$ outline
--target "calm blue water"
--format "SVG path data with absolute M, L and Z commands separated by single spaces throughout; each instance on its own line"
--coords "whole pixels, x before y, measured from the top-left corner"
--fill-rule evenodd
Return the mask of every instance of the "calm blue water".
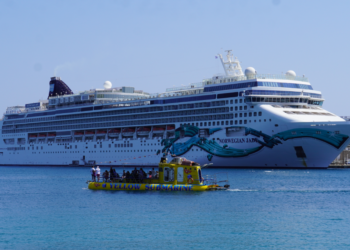
M 350 249 L 350 170 L 241 170 L 233 169 L 227 170 L 205 169 L 203 173 L 228 172 L 231 186 L 231 191 L 204 192 L 200 193 L 169 192 L 95 191 L 88 190 L 85 183 L 89 178 L 89 168 L 1 167 L 0 210 L 0 249 L 95 249 L 99 248 L 142 249 L 264 249 Z

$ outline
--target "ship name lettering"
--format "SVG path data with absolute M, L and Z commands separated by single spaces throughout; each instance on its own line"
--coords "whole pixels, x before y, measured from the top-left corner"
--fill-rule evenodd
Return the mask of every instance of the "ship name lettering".
M 223 139 L 219 139 L 220 143 L 252 143 L 257 142 L 257 138 L 227 138 Z

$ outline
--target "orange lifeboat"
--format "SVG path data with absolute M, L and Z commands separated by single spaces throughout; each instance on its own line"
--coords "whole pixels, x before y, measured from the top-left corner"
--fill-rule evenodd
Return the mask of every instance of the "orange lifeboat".
M 141 127 L 137 129 L 137 134 L 142 136 L 142 135 L 144 136 L 149 134 L 151 130 L 151 127 Z
M 135 131 L 135 128 L 124 128 L 122 131 L 122 135 L 126 137 L 130 137 L 134 135 Z
M 107 130 L 97 130 L 96 134 L 107 134 Z
M 175 125 L 167 125 L 167 131 L 171 131 L 175 129 Z
M 153 127 L 153 133 L 156 134 L 164 133 L 165 129 L 166 128 L 160 127 Z
M 118 129 L 114 128 L 115 129 L 110 129 L 108 132 L 108 136 L 111 137 L 118 137 L 121 131 L 121 130 L 119 127 Z

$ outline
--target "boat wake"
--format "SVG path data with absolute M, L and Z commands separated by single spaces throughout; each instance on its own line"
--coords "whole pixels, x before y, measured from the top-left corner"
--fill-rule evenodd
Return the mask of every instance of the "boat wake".
M 233 189 L 228 189 L 225 191 L 238 192 L 255 192 L 260 190 L 247 190 Z
M 350 189 L 301 189 L 300 190 L 294 189 L 296 190 L 289 189 L 291 190 L 284 189 L 268 190 L 264 190 L 242 189 L 228 189 L 225 191 L 238 192 L 260 192 L 279 193 L 321 193 L 345 193 L 350 192 Z

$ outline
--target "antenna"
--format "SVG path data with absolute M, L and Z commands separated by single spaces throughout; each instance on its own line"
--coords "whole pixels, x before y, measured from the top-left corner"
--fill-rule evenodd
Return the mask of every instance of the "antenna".
M 233 56 L 231 53 L 232 50 L 226 50 L 227 53 L 226 58 L 227 56 L 227 61 L 224 61 L 224 60 L 221 54 L 218 54 L 218 57 L 219 56 L 225 72 L 226 76 L 239 76 L 243 75 L 243 72 L 238 59 L 237 58 L 233 58 Z

